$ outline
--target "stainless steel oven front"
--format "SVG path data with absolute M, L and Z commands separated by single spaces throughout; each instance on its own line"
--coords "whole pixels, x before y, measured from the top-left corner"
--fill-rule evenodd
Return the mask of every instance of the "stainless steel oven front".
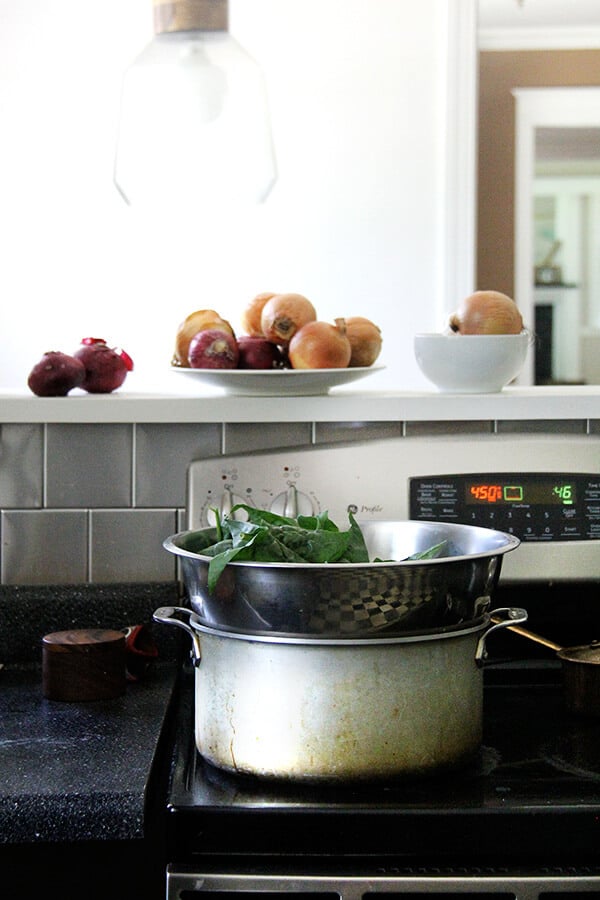
M 226 513 L 238 502 L 284 514 L 313 514 L 326 508 L 333 520 L 345 523 L 350 509 L 359 520 L 432 519 L 477 524 L 517 534 L 523 545 L 503 561 L 502 578 L 505 582 L 524 580 L 580 580 L 598 576 L 600 536 L 600 435 L 544 434 L 483 435 L 466 433 L 366 441 L 209 459 L 191 463 L 188 486 L 188 528 L 198 528 L 214 522 L 214 507 Z
M 450 775 L 344 787 L 267 783 L 222 772 L 203 761 L 194 744 L 194 692 L 191 667 L 185 665 L 177 704 L 167 803 L 168 900 L 185 900 L 211 894 L 219 900 L 241 893 L 252 899 L 286 893 L 307 900 L 372 900 L 375 896 L 415 898 L 425 894 L 456 900 L 491 896 L 500 900 L 578 900 L 600 896 L 600 720 L 572 716 L 563 704 L 559 665 L 553 654 L 515 635 L 490 639 L 485 678 L 483 744 L 474 764 Z M 556 434 L 548 427 L 543 434 L 438 434 L 314 446 L 206 459 L 193 463 L 189 470 L 187 526 L 194 529 L 214 522 L 214 508 L 226 513 L 238 502 L 291 515 L 325 510 L 342 526 L 350 509 L 358 520 L 435 519 L 470 522 L 516 533 L 522 544 L 503 560 L 500 582 L 501 604 L 526 607 L 531 628 L 558 640 L 583 641 L 600 637 L 600 434 Z

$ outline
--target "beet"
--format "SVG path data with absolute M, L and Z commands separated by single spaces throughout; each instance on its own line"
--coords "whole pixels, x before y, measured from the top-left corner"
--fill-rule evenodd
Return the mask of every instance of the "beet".
M 84 364 L 77 358 L 58 351 L 49 351 L 44 354 L 42 358 L 33 368 L 28 377 L 28 386 L 33 393 L 40 397 L 61 396 L 66 396 L 71 389 L 82 386 L 86 373 Z
M 111 393 L 122 385 L 128 373 L 128 368 L 126 362 L 120 354 L 103 343 L 98 341 L 91 344 L 84 344 L 74 354 L 76 358 L 82 362 L 85 368 L 85 376 L 81 386 L 86 391 L 90 393 Z

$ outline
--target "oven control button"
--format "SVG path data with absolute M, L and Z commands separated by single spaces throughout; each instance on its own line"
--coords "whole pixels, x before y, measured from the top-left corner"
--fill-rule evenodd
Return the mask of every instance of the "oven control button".
M 314 508 L 311 498 L 305 494 L 297 490 L 296 486 L 292 484 L 287 490 L 277 495 L 274 499 L 271 505 L 271 512 L 285 517 L 296 518 L 301 515 L 305 515 L 309 516 L 314 514 Z

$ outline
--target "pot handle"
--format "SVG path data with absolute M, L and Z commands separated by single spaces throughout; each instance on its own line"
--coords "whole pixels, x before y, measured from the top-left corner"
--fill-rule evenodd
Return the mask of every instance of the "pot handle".
M 526 622 L 528 617 L 528 613 L 525 609 L 514 607 L 507 607 L 494 610 L 491 616 L 494 623 L 480 638 L 477 645 L 475 656 L 476 663 L 479 667 L 483 666 L 487 657 L 486 640 L 491 633 L 499 629 L 506 628 Z
M 190 625 L 191 618 L 193 614 L 191 610 L 183 607 L 160 607 L 153 614 L 153 619 L 162 624 L 174 625 L 179 627 L 186 631 L 192 639 L 192 647 L 191 656 L 194 667 L 199 667 L 201 660 L 201 650 L 200 643 L 197 632 Z

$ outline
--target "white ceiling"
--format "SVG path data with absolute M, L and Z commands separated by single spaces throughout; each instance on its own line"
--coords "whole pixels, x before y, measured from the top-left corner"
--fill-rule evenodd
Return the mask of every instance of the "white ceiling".
M 479 48 L 485 50 L 557 49 L 574 48 L 600 48 L 600 0 L 478 0 L 478 28 Z
M 600 127 L 580 128 L 537 127 L 535 131 L 535 152 L 536 174 L 540 176 L 600 176 Z
M 539 28 L 554 27 L 558 28 L 571 27 L 600 26 L 600 0 L 479 0 L 479 24 L 481 28 Z

